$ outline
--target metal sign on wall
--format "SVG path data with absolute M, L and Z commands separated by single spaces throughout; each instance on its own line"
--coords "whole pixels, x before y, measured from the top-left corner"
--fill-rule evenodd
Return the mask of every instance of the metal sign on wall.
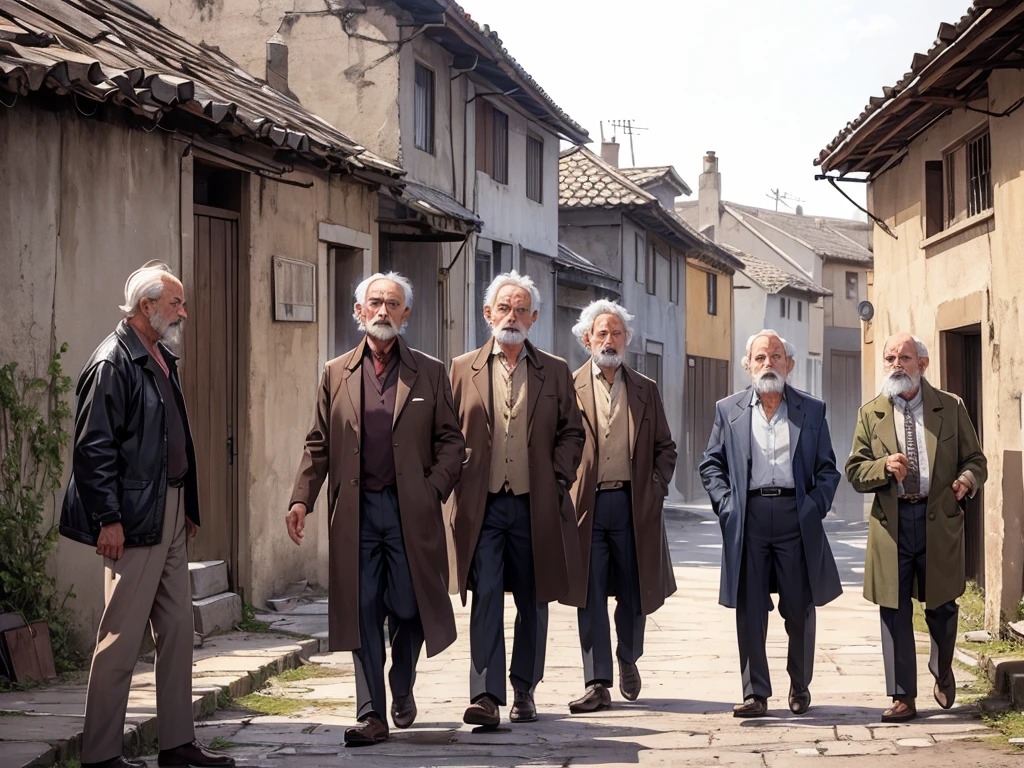
M 273 256 L 273 290 L 274 320 L 290 322 L 316 322 L 316 285 L 315 264 L 277 256 Z

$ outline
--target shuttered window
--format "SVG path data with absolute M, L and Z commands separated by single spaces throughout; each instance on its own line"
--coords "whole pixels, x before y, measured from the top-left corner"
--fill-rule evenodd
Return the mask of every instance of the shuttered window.
M 435 100 L 435 79 L 434 72 L 421 64 L 415 63 L 415 83 L 414 124 L 415 144 L 416 148 L 434 154 Z
M 508 115 L 496 109 L 489 103 L 478 99 L 476 130 L 477 162 L 477 170 L 487 173 L 494 180 L 503 184 L 508 184 Z
M 542 198 L 543 186 L 542 182 L 543 164 L 543 140 L 528 134 L 526 138 L 526 193 L 528 198 L 539 203 L 543 202 Z

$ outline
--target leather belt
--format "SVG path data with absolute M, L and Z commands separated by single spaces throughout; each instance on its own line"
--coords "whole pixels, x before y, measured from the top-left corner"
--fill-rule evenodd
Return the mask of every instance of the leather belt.
M 597 484 L 596 491 L 604 491 L 613 490 L 628 489 L 629 485 L 629 481 L 605 481 Z
M 752 496 L 773 497 L 791 497 L 796 495 L 795 488 L 771 487 L 761 487 L 748 490 L 748 497 Z
M 919 504 L 926 503 L 928 496 L 921 494 L 908 495 L 898 496 L 898 501 L 907 504 Z

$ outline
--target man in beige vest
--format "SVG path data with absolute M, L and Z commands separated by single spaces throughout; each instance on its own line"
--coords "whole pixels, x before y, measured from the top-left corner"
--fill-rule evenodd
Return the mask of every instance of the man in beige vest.
M 569 704 L 571 713 L 584 713 L 609 708 L 613 669 L 611 637 L 607 602 L 610 595 L 616 596 L 615 620 L 620 694 L 629 701 L 637 700 L 642 684 L 636 661 L 642 656 L 646 616 L 657 610 L 676 589 L 663 520 L 663 503 L 676 462 L 676 450 L 656 383 L 627 366 L 622 359 L 632 334 L 633 316 L 617 303 L 601 300 L 586 307 L 573 331 L 591 353 L 591 359 L 575 372 L 575 392 L 587 429 L 583 456 L 572 492 L 578 523 L 581 557 L 587 578 L 574 583 L 568 603 L 578 605 L 579 632 L 587 688 L 583 696 Z
M 451 372 L 454 401 L 466 440 L 466 463 L 454 492 L 452 522 L 460 591 L 465 602 L 467 589 L 473 590 L 470 627 L 471 655 L 471 702 L 464 715 L 465 723 L 492 728 L 500 723 L 499 706 L 505 704 L 504 591 L 512 591 L 517 612 L 510 676 L 515 701 L 509 715 L 511 722 L 529 722 L 537 718 L 532 691 L 543 675 L 547 627 L 547 603 L 564 598 L 580 570 L 575 518 L 568 492 L 578 466 L 584 435 L 566 361 L 538 350 L 527 340 L 528 330 L 537 319 L 540 296 L 531 279 L 513 272 L 497 276 L 485 294 L 485 315 L 494 337 L 477 350 L 454 359 Z

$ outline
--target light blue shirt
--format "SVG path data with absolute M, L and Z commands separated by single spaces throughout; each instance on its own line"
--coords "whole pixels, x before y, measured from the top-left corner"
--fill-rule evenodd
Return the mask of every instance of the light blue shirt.
M 771 419 L 767 418 L 757 391 L 752 394 L 750 406 L 753 410 L 751 422 L 752 438 L 752 457 L 749 486 L 751 490 L 763 487 L 795 488 L 790 449 L 790 424 L 788 418 L 788 406 L 784 397 Z

